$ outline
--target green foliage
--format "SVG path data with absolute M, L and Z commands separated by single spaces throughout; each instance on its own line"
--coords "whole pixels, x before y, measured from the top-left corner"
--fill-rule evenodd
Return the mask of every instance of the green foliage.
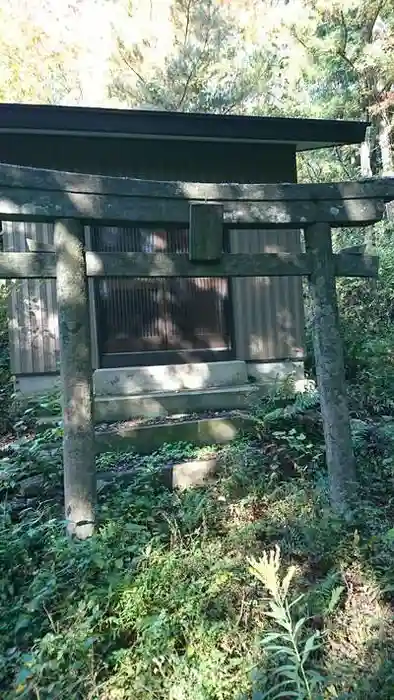
M 115 467 L 125 460 L 132 461 L 138 459 L 139 466 L 148 470 L 154 470 L 164 465 L 175 464 L 182 461 L 197 459 L 203 459 L 213 455 L 219 450 L 218 446 L 198 447 L 190 443 L 184 442 L 179 442 L 175 443 L 165 443 L 157 450 L 148 455 L 141 456 L 137 456 L 130 452 L 120 453 L 104 453 L 99 455 L 97 459 L 97 468 L 100 470 L 110 469 Z
M 195 697 L 230 697 L 234 679 L 242 686 L 248 660 L 241 657 L 247 639 L 241 640 L 239 652 L 235 652 L 239 631 L 237 627 L 239 578 L 242 574 L 241 562 L 228 554 L 215 535 L 221 520 L 221 506 L 209 492 L 174 494 L 159 486 L 149 470 L 139 470 L 131 487 L 122 491 L 115 489 L 106 495 L 101 508 L 103 523 L 96 538 L 82 544 L 66 540 L 56 503 L 28 509 L 15 521 L 12 512 L 14 484 L 10 478 L 5 486 L 9 494 L 2 507 L 0 563 L 3 574 L 0 590 L 0 603 L 3 610 L 7 609 L 7 626 L 1 634 L 0 682 L 4 698 L 40 696 L 74 698 L 97 697 L 131 687 L 134 697 L 146 697 L 147 687 L 152 695 L 165 698 L 179 682 L 187 697 L 193 691 Z M 36 452 L 44 456 L 43 443 L 30 448 L 25 444 L 16 449 L 4 466 L 17 478 Z M 179 458 L 183 448 L 174 446 L 162 452 Z M 226 651 L 226 640 L 235 647 Z M 45 478 L 49 474 L 42 463 Z
M 375 413 L 391 414 L 394 406 L 392 398 L 394 390 L 394 368 L 392 349 L 394 339 L 392 322 L 394 311 L 391 291 L 394 279 L 393 233 L 394 229 L 391 221 L 386 221 L 375 227 L 374 233 L 376 249 L 380 260 L 379 278 L 376 282 L 357 280 L 344 280 L 338 283 L 338 294 L 344 342 L 346 371 L 357 412 L 364 411 Z
M 262 700 L 277 700 L 293 697 L 299 700 L 312 700 L 322 693 L 326 679 L 316 670 L 316 663 L 311 662 L 311 656 L 321 649 L 322 644 L 320 631 L 308 633 L 306 629 L 307 618 L 303 617 L 295 618 L 294 611 L 304 597 L 299 595 L 291 599 L 289 593 L 289 589 L 296 570 L 294 566 L 289 567 L 282 579 L 279 572 L 281 564 L 280 549 L 278 545 L 274 551 L 264 552 L 260 560 L 250 559 L 251 572 L 263 586 L 268 595 L 269 610 L 264 613 L 274 622 L 274 631 L 268 631 L 263 634 L 261 642 L 266 653 L 273 658 L 276 662 L 270 670 L 266 683 L 268 690 L 261 695 Z
M 291 381 L 279 387 L 249 413 L 255 427 L 251 434 L 224 449 L 212 448 L 221 464 L 217 483 L 192 492 L 170 493 L 159 483 L 156 472 L 163 465 L 204 455 L 190 444 L 165 445 L 152 455 L 100 455 L 98 470 L 138 466 L 129 488 L 110 487 L 100 491 L 100 523 L 96 537 L 80 544 L 63 537 L 61 425 L 32 438 L 31 432 L 41 414 L 60 410 L 56 395 L 23 407 L 12 398 L 6 323 L 6 287 L 0 300 L 0 430 L 16 432 L 18 439 L 3 451 L 0 472 L 1 513 L 0 562 L 0 686 L 2 698 L 121 700 L 128 698 L 231 700 L 281 697 L 392 700 L 394 681 L 392 613 L 388 606 L 393 594 L 394 516 L 393 407 L 394 385 L 393 342 L 394 229 L 390 217 L 372 230 L 334 231 L 335 248 L 372 241 L 382 261 L 378 283 L 361 280 L 339 280 L 338 292 L 352 415 L 354 444 L 357 449 L 360 501 L 351 527 L 330 512 L 318 396 L 314 391 L 296 395 Z M 366 170 L 376 175 L 391 170 L 392 146 L 381 138 L 392 130 L 393 4 L 362 0 L 268 3 L 173 0 L 170 4 L 170 39 L 161 54 L 156 39 L 143 29 L 137 35 L 113 22 L 118 41 L 112 67 L 111 94 L 123 103 L 172 109 L 336 117 L 370 117 L 373 121 Z M 47 101 L 64 96 L 77 81 L 72 73 L 74 47 L 64 53 L 62 44 L 45 50 L 46 34 L 38 32 L 35 24 L 6 17 L 1 45 L 2 98 Z M 299 178 L 304 181 L 352 179 L 366 173 L 357 146 L 299 156 Z M 130 11 L 130 27 L 135 21 L 136 1 Z M 255 20 L 242 20 L 245 11 Z
M 44 23 L 34 3 L 21 0 L 11 0 L 8 4 L 0 8 L 0 19 L 2 30 L 0 41 L 0 98 L 2 102 L 47 103 L 57 104 L 74 93 L 80 93 L 81 85 L 81 77 L 77 69 L 77 56 L 81 50 L 67 34 L 53 16 L 54 9 L 50 7 L 50 3 L 46 3 L 46 22 Z M 42 9 L 42 3 L 38 6 Z
M 8 317 L 8 295 L 9 291 L 7 285 L 3 284 L 0 287 L 0 436 L 11 428 L 10 420 L 10 408 L 13 388 L 11 378 L 9 354 Z
M 275 696 L 274 684 L 291 681 L 283 690 L 297 689 L 298 697 L 318 697 L 330 680 L 338 693 L 349 692 L 358 700 L 372 681 L 370 668 L 382 659 L 381 687 L 388 686 L 394 666 L 380 644 L 366 655 L 365 664 L 351 675 L 337 669 L 330 644 L 333 635 L 342 660 L 347 659 L 349 635 L 360 636 L 359 621 L 342 620 L 349 605 L 357 605 L 357 591 L 351 593 L 348 582 L 351 566 L 361 566 L 364 581 L 373 576 L 387 592 L 392 588 L 392 510 L 381 508 L 382 497 L 390 502 L 393 462 L 376 458 L 374 467 L 368 454 L 360 463 L 359 475 L 363 496 L 356 531 L 333 516 L 329 509 L 319 429 L 304 441 L 301 430 L 289 422 L 284 430 L 280 421 L 270 423 L 262 439 L 246 437 L 224 448 L 214 448 L 221 465 L 217 482 L 204 488 L 173 494 L 156 477 L 159 466 L 205 454 L 188 444 L 167 445 L 152 455 L 106 455 L 99 458 L 99 469 L 115 468 L 126 460 L 136 468 L 129 488 L 110 487 L 100 493 L 99 528 L 96 537 L 80 543 L 65 538 L 61 501 L 61 453 L 58 427 L 32 438 L 22 437 L 8 446 L 1 465 L 0 606 L 5 623 L 0 629 L 0 684 L 3 698 L 98 698 L 186 698 L 235 700 Z M 293 399 L 293 412 L 288 391 L 283 389 L 267 399 L 267 411 L 271 413 L 281 400 L 295 421 L 315 410 L 316 402 L 303 396 L 304 414 L 300 413 L 300 398 Z M 261 584 L 247 569 L 247 557 L 257 564 Z M 281 557 L 261 554 L 280 545 Z M 377 615 L 372 602 L 363 619 Z M 268 579 L 278 587 L 266 596 Z M 368 627 L 362 633 L 374 639 L 377 633 Z
M 243 113 L 253 111 L 264 95 L 264 110 L 269 100 L 273 110 L 274 101 L 270 86 L 283 71 L 283 63 L 275 45 L 263 45 L 252 38 L 253 28 L 245 22 L 241 9 L 234 8 L 234 3 L 227 3 L 216 0 L 173 0 L 170 4 L 169 18 L 162 18 L 171 41 L 162 49 L 158 39 L 147 32 L 136 41 L 130 41 L 124 28 L 119 32 L 116 51 L 112 57 L 112 81 L 109 87 L 109 95 L 133 106 L 146 106 L 169 110 L 208 112 L 227 114 L 231 112 Z M 131 37 L 138 12 L 139 6 L 129 19 Z M 248 3 L 247 12 L 253 11 L 252 3 Z
M 290 380 L 274 389 L 256 403 L 252 411 L 248 413 L 248 418 L 254 425 L 254 429 L 258 436 L 273 439 L 277 447 L 273 460 L 277 459 L 283 449 L 296 458 L 299 463 L 307 463 L 319 457 L 321 453 L 316 453 L 316 445 L 311 442 L 312 435 L 315 439 L 321 439 L 322 433 L 319 410 L 320 404 L 319 394 L 314 388 L 301 393 L 296 393 Z

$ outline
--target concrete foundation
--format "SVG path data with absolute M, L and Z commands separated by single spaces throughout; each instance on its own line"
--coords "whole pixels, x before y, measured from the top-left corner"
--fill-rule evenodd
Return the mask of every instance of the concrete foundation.
M 195 363 L 179 365 L 153 366 L 130 368 L 99 369 L 94 372 L 94 386 L 96 396 L 134 395 L 159 391 L 195 391 L 200 389 L 233 387 L 247 384 L 249 377 L 263 385 L 271 385 L 293 373 L 297 382 L 304 382 L 304 367 L 302 361 L 283 361 L 271 363 L 247 362 L 236 360 L 234 361 L 211 363 Z M 16 375 L 15 380 L 15 391 L 26 396 L 41 395 L 60 388 L 60 376 L 55 374 L 38 374 L 36 375 Z
M 251 384 L 241 386 L 218 388 L 210 388 L 196 391 L 168 392 L 158 392 L 125 396 L 97 396 L 95 400 L 95 416 L 97 421 L 122 421 L 140 417 L 149 418 L 156 418 L 170 415 L 200 413 L 206 411 L 216 411 L 240 409 L 246 409 L 252 402 L 252 398 L 258 395 L 259 387 Z
M 298 360 L 294 361 L 288 360 L 289 361 L 284 361 L 268 363 L 258 362 L 247 362 L 247 371 L 248 377 L 252 378 L 259 384 L 263 386 L 272 386 L 278 381 L 283 380 L 291 375 L 293 376 L 296 383 L 296 388 L 298 389 L 297 384 L 304 382 L 304 363 Z
M 38 375 L 16 375 L 14 382 L 15 392 L 25 398 L 37 396 L 41 396 L 60 389 L 60 376 L 55 374 L 42 374 Z
M 95 410 L 96 421 L 111 421 L 126 420 L 138 417 L 156 417 L 184 413 L 191 413 L 209 410 L 217 411 L 247 408 L 256 398 L 260 391 L 273 385 L 290 374 L 294 375 L 297 390 L 305 389 L 303 362 L 247 363 L 238 360 L 226 362 L 105 369 L 99 369 L 94 372 Z M 15 379 L 15 390 L 24 397 L 43 395 L 60 387 L 60 379 L 58 375 L 22 375 Z
M 227 444 L 253 427 L 253 423 L 242 417 L 231 417 L 227 418 L 212 418 L 138 426 L 133 426 L 126 423 L 116 426 L 115 430 L 97 431 L 95 441 L 96 454 L 108 452 L 123 452 L 132 449 L 141 454 L 149 454 L 158 449 L 165 443 L 178 442 L 188 442 L 195 445 L 204 446 L 216 444 Z
M 219 467 L 219 461 L 217 457 L 204 460 L 196 460 L 174 464 L 166 465 L 158 471 L 158 475 L 164 485 L 168 488 L 173 489 L 177 489 L 181 491 L 192 488 L 201 487 L 209 481 L 213 480 Z M 116 483 L 127 486 L 134 481 L 138 470 L 132 468 L 131 470 L 119 472 L 114 471 L 98 472 L 98 488 L 99 492 L 106 484 Z
M 208 388 L 220 388 L 244 385 L 248 382 L 246 363 L 242 361 L 227 361 L 225 362 L 196 363 L 156 366 L 99 369 L 94 372 L 94 391 L 96 396 L 128 396 L 161 392 L 176 392 L 204 390 Z

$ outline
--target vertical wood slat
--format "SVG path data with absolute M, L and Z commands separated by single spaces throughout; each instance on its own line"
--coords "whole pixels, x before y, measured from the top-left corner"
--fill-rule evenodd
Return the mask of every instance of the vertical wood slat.
M 48 279 L 46 280 L 26 280 L 16 281 L 11 287 L 9 324 L 11 367 L 13 374 L 38 374 L 53 373 L 59 371 L 59 338 L 56 287 L 56 280 Z M 30 249 L 39 250 L 54 249 L 54 229 L 53 224 L 13 222 L 3 222 L 4 251 L 24 252 Z M 89 279 L 89 290 L 91 329 L 92 362 L 94 368 L 98 368 L 98 358 L 94 286 L 94 279 Z M 86 227 L 86 238 L 87 248 L 90 249 L 90 227 Z
M 232 290 L 235 342 L 237 358 L 257 362 L 288 359 L 299 359 L 302 355 L 304 332 L 304 321 L 301 278 L 294 277 L 239 278 L 231 280 Z M 229 229 L 231 253 L 300 252 L 300 235 L 299 231 L 275 230 L 243 230 Z
M 53 373 L 58 370 L 58 328 L 56 302 L 56 286 L 54 280 L 21 280 L 11 284 L 10 303 L 10 319 L 9 323 L 10 341 L 11 369 L 14 374 Z M 53 224 L 14 222 L 3 222 L 4 251 L 26 252 L 32 245 L 36 251 L 53 247 Z
M 9 322 L 10 344 L 11 369 L 14 374 L 18 374 L 24 371 L 28 373 L 32 373 L 32 363 L 31 350 L 32 346 L 29 338 L 26 334 L 30 327 L 30 319 L 29 315 L 26 311 L 25 300 L 29 300 L 27 280 L 18 280 L 10 283 L 10 310 L 11 314 Z M 12 222 L 2 221 L 3 235 L 3 245 L 5 251 L 9 251 L 22 252 L 26 251 L 25 224 L 22 222 Z
M 93 408 L 93 376 L 91 360 L 88 289 L 86 267 L 84 225 L 76 220 L 64 219 L 56 221 L 54 236 L 56 256 L 56 283 L 58 306 L 60 355 L 63 413 L 63 450 L 65 513 L 68 524 L 67 528 L 70 535 L 83 539 L 93 534 L 95 517 L 96 487 Z
M 210 261 L 214 262 L 219 260 L 222 254 L 223 248 L 223 206 L 219 204 L 199 204 L 190 204 L 189 241 L 189 259 L 195 262 Z
M 146 350 L 157 350 L 173 352 L 178 349 L 203 350 L 213 347 L 220 349 L 227 348 L 229 343 L 224 316 L 225 299 L 227 295 L 227 280 L 199 278 L 193 279 L 138 278 L 133 280 L 109 279 L 99 281 L 102 330 L 107 340 L 103 347 L 104 353 L 140 353 Z M 125 228 L 93 227 L 94 248 L 103 251 L 164 250 L 174 253 L 188 252 L 188 230 L 179 227 L 153 228 Z M 220 221 L 220 238 L 224 237 Z
M 287 357 L 297 357 L 298 349 L 302 344 L 303 315 L 301 291 L 301 281 L 295 278 L 263 279 L 256 280 L 240 279 L 232 281 L 237 356 L 241 359 L 261 361 Z M 18 282 L 11 295 L 12 312 L 10 322 L 12 369 L 15 374 L 29 374 L 34 371 L 53 372 L 58 371 L 58 329 L 55 284 L 54 280 L 42 281 L 39 294 L 35 290 L 32 295 L 39 299 L 42 306 L 41 318 L 42 341 L 38 333 L 32 343 L 32 320 L 29 310 L 28 281 Z M 298 234 L 291 231 L 235 231 L 230 232 L 232 252 L 260 252 L 279 249 L 284 250 L 299 249 Z M 53 245 L 53 229 L 51 225 L 31 224 L 28 230 L 24 224 L 4 222 L 5 250 L 26 250 L 26 237 L 34 238 L 38 245 Z M 94 367 L 98 365 L 96 337 L 92 326 L 92 355 Z M 122 286 L 122 281 L 110 281 L 106 283 Z M 108 229 L 109 238 L 114 235 L 116 229 Z M 184 248 L 183 241 L 179 240 L 176 247 Z M 94 283 L 92 279 L 89 283 L 91 293 Z M 90 293 L 92 309 L 95 303 Z
M 43 372 L 46 367 L 51 364 L 57 367 L 57 348 L 58 344 L 57 321 L 57 313 L 56 316 L 56 327 L 54 327 L 54 310 L 52 307 L 52 290 L 55 285 L 54 280 L 41 280 L 42 284 L 41 289 L 42 302 L 41 311 L 42 323 L 46 327 L 43 340 Z M 44 245 L 49 247 L 53 242 L 53 227 L 49 225 L 45 225 L 42 231 Z

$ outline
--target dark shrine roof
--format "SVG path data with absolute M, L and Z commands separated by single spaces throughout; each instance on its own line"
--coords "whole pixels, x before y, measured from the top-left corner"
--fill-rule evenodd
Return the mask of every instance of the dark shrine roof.
M 0 133 L 19 134 L 61 135 L 94 137 L 200 141 L 257 143 L 273 143 L 294 145 L 297 151 L 308 150 L 332 146 L 361 143 L 364 139 L 368 122 L 316 119 L 229 115 L 175 112 L 152 110 L 56 106 L 51 105 L 11 104 L 1 103 L 0 108 Z

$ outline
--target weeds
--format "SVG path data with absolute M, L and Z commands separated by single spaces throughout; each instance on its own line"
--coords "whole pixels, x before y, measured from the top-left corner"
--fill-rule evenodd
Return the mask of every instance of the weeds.
M 394 463 L 388 447 L 380 453 L 363 430 L 355 431 L 361 498 L 352 528 L 332 514 L 329 505 L 321 426 L 316 395 L 305 395 L 292 401 L 289 386 L 255 408 L 255 431 L 226 447 L 198 449 L 187 443 L 165 445 L 152 455 L 106 454 L 98 459 L 98 471 L 137 465 L 128 488 L 108 487 L 100 495 L 98 535 L 80 544 L 65 539 L 62 509 L 60 426 L 31 436 L 38 409 L 23 413 L 18 438 L 4 450 L 0 473 L 1 510 L 0 515 L 0 610 L 0 693 L 3 700 L 127 700 L 151 697 L 157 700 L 255 700 L 340 698 L 390 700 L 394 694 L 394 638 L 392 620 L 394 535 Z M 157 477 L 157 469 L 167 464 L 214 454 L 220 463 L 217 481 L 202 488 L 176 493 L 167 490 Z M 385 422 L 385 434 L 391 435 L 391 425 Z
M 52 430 L 33 439 L 21 438 L 3 460 L 0 548 L 2 625 L 0 629 L 0 687 L 3 700 L 47 698 L 106 700 L 136 698 L 219 700 L 347 697 L 359 700 L 372 694 L 373 674 L 385 700 L 393 677 L 391 616 L 393 538 L 390 493 L 394 498 L 393 461 L 366 460 L 358 465 L 364 495 L 359 511 L 356 531 L 334 517 L 329 508 L 319 432 L 283 427 L 265 432 L 264 439 L 247 437 L 217 452 L 221 465 L 216 482 L 203 488 L 177 493 L 167 490 L 154 475 L 160 465 L 199 455 L 190 444 L 167 445 L 152 456 L 110 455 L 100 458 L 99 469 L 113 468 L 119 459 L 139 464 L 129 488 L 107 488 L 100 496 L 100 522 L 96 538 L 80 544 L 64 538 L 61 501 L 61 449 L 47 451 L 57 436 Z M 33 500 L 25 499 L 16 516 L 13 509 L 22 484 L 33 475 L 43 478 L 45 487 Z M 58 489 L 56 496 L 45 494 L 48 487 Z
M 293 611 L 303 598 L 302 594 L 291 600 L 289 594 L 289 588 L 296 572 L 296 566 L 289 567 L 285 575 L 280 579 L 280 549 L 278 544 L 275 549 L 264 553 L 259 561 L 253 558 L 249 560 L 251 573 L 259 580 L 268 594 L 269 611 L 264 612 L 266 616 L 272 619 L 276 631 L 263 633 L 261 641 L 265 653 L 272 659 L 277 661 L 269 671 L 266 683 L 270 688 L 262 695 L 262 699 L 278 700 L 293 697 L 299 700 L 313 700 L 322 693 L 326 680 L 316 671 L 316 662 L 311 661 L 311 656 L 321 648 L 322 644 L 320 631 L 306 632 L 307 617 L 294 617 Z

